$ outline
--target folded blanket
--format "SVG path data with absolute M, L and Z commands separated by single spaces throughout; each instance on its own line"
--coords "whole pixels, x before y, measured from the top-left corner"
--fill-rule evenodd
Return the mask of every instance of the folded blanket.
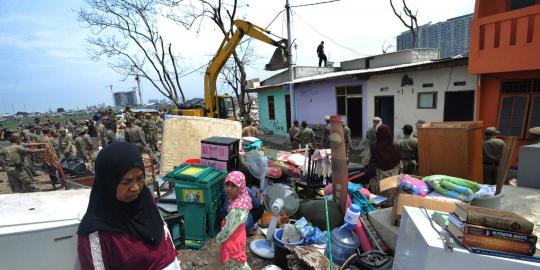
M 423 197 L 425 197 L 431 190 L 430 186 L 425 182 L 421 180 L 411 177 L 408 175 L 401 175 L 400 177 L 401 179 L 399 183 L 399 189 L 409 194 L 418 196 Z
M 476 192 L 480 190 L 480 185 L 475 182 L 455 177 L 443 175 L 433 175 L 422 178 L 422 180 L 427 183 L 435 190 L 440 193 L 446 196 L 468 202 L 472 200 Z

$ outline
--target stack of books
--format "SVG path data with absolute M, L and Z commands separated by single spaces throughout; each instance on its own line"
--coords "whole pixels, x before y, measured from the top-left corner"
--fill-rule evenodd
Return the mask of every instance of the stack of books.
M 507 211 L 478 207 L 462 204 L 458 204 L 454 213 L 448 216 L 446 229 L 451 234 L 461 243 L 473 252 L 481 254 L 498 256 L 529 261 L 540 262 L 540 257 L 535 257 L 537 237 L 532 235 L 534 224 L 514 213 Z

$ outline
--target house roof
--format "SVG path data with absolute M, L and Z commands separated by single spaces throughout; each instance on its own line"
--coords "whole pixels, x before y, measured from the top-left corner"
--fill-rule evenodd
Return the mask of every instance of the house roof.
M 467 65 L 468 63 L 468 56 L 459 56 L 457 57 L 449 58 L 425 61 L 421 62 L 388 66 L 375 68 L 341 71 L 325 73 L 301 78 L 294 80 L 294 84 L 308 83 L 330 79 L 335 79 L 348 76 L 355 76 L 361 79 L 368 79 L 369 76 L 388 73 L 395 73 L 402 72 L 423 70 L 443 67 Z M 285 82 L 281 84 L 262 86 L 258 88 L 249 89 L 248 92 L 258 92 L 266 90 L 273 89 L 289 84 L 289 82 Z

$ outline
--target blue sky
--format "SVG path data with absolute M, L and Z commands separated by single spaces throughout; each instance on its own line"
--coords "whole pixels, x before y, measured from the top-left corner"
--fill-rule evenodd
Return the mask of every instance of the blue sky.
M 110 90 L 105 86 L 112 84 L 115 91 L 129 90 L 136 85 L 132 77 L 125 80 L 106 65 L 112 59 L 103 59 L 97 62 L 90 60 L 87 53 L 89 32 L 77 20 L 75 11 L 83 5 L 83 0 L 0 0 L 0 113 L 16 111 L 45 111 L 58 108 L 74 109 L 102 103 L 111 104 L 112 100 Z M 405 29 L 393 15 L 387 1 L 373 0 L 343 0 L 332 4 L 294 9 L 293 22 L 293 32 L 298 48 L 293 54 L 298 65 L 316 65 L 315 49 L 320 40 L 326 40 L 325 45 L 329 60 L 336 62 L 358 58 L 364 55 L 379 54 L 382 42 L 395 43 L 395 36 Z M 182 69 L 188 71 L 205 63 L 213 55 L 222 38 L 214 27 L 205 27 L 198 33 L 177 28 L 166 22 L 160 22 L 160 29 L 173 44 L 182 58 Z M 439 1 L 427 0 L 410 0 L 413 7 L 419 9 L 419 23 L 434 22 L 473 12 L 474 0 Z M 249 2 L 249 7 L 242 11 L 241 17 L 264 27 L 283 9 L 284 1 L 270 1 L 254 0 Z M 261 70 L 273 51 L 271 46 L 254 43 L 253 47 L 261 58 L 248 71 L 248 77 L 264 79 L 273 74 Z M 202 73 L 195 73 L 182 79 L 181 84 L 188 98 L 202 96 Z M 270 28 L 276 34 L 286 36 L 283 13 L 276 20 Z M 143 99 L 162 98 L 148 83 L 142 83 Z M 308 0 L 290 0 L 293 5 L 315 2 Z

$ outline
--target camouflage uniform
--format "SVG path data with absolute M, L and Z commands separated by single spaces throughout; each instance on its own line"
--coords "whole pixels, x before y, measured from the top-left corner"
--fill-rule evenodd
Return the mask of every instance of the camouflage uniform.
M 299 135 L 300 129 L 298 126 L 294 126 L 290 128 L 288 132 L 291 143 L 292 150 L 296 150 L 296 149 L 300 148 L 300 145 L 298 140 L 296 139 L 295 138 L 298 133 Z
M 8 181 L 11 189 L 13 193 L 24 192 L 30 192 L 35 189 L 30 185 L 33 179 L 31 174 L 24 164 L 24 158 L 26 154 L 30 152 L 28 149 L 23 146 L 13 143 L 13 144 L 0 150 L 0 158 L 6 162 L 9 167 L 7 171 Z
M 346 125 L 344 125 L 343 129 L 345 149 L 346 151 L 346 156 L 347 160 L 349 158 L 352 141 L 351 132 L 350 128 Z
M 103 123 L 101 122 L 100 122 L 97 129 L 98 137 L 98 141 L 99 145 L 104 147 L 108 143 L 107 140 L 107 132 L 105 127 Z
M 73 156 L 73 139 L 72 135 L 68 134 L 64 134 L 66 135 L 59 135 L 58 140 L 58 146 L 56 151 L 60 159 L 68 158 Z
M 396 141 L 395 145 L 400 151 L 402 161 L 403 165 L 403 173 L 417 175 L 417 168 L 418 162 L 417 164 L 418 152 L 418 143 L 417 139 L 409 135 L 404 135 L 404 138 Z
M 300 145 L 302 148 L 308 145 L 312 146 L 314 142 L 314 139 L 315 135 L 312 129 L 308 127 L 304 128 L 302 128 L 295 138 L 299 141 Z
M 84 138 L 84 129 L 80 128 L 77 129 L 78 136 L 75 138 L 74 143 L 76 150 L 76 157 L 81 159 L 85 162 L 91 161 L 90 160 L 90 156 L 87 150 L 88 148 L 86 140 Z
M 149 145 L 152 150 L 156 151 L 158 150 L 157 145 L 158 126 L 154 118 L 152 117 L 150 118 L 145 120 L 143 124 L 143 130 L 145 133 L 146 138 Z
M 491 137 L 483 141 L 483 162 L 484 184 L 495 185 L 497 180 L 497 174 L 500 160 L 501 160 L 505 145 L 504 141 L 500 139 Z
M 142 125 L 141 124 L 140 120 L 135 120 L 133 126 L 125 129 L 125 138 L 126 142 L 135 144 L 141 152 L 142 153 L 147 153 L 151 158 L 155 157 L 153 152 L 148 146 L 148 144 L 143 129 L 138 125 Z

